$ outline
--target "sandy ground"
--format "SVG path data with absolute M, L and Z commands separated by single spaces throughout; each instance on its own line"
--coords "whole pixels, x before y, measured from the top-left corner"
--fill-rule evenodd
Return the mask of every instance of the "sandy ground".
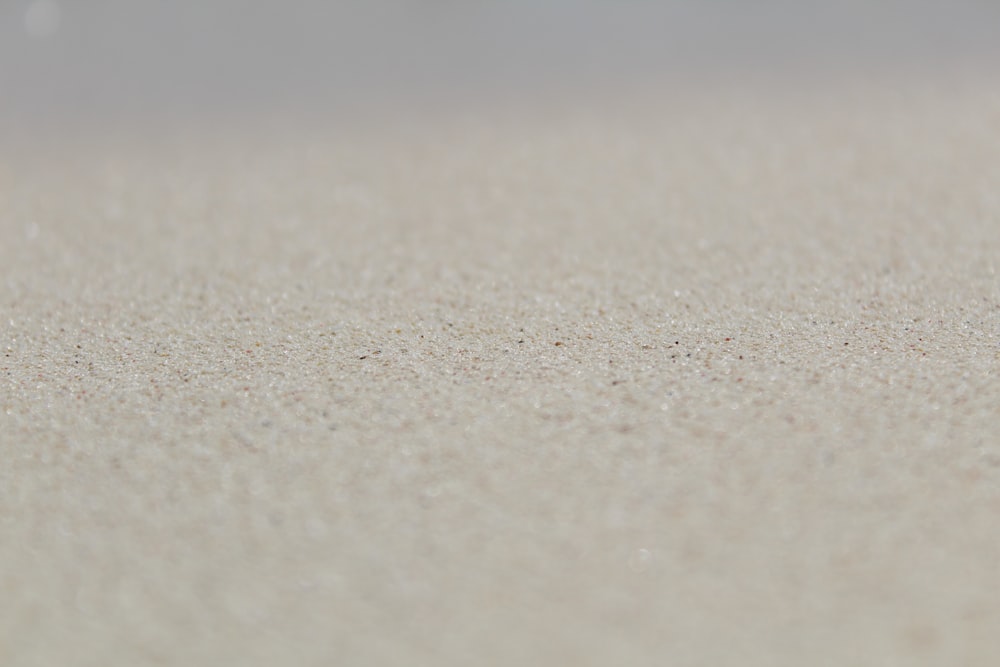
M 985 82 L 926 86 L 693 90 L 588 108 L 564 106 L 350 128 L 311 122 L 82 137 L 7 145 L 0 166 L 0 660 L 5 665 L 993 665 L 1000 661 L 1000 277 L 1000 91 Z

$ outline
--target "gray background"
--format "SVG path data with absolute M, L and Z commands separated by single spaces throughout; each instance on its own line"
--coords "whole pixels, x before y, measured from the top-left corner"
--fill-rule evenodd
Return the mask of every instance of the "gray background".
M 7 0 L 0 4 L 0 114 L 15 119 L 103 118 L 246 113 L 391 108 L 400 103 L 458 103 L 530 98 L 542 92 L 558 94 L 615 90 L 614 86 L 665 86 L 677 78 L 739 80 L 749 76 L 798 76 L 805 82 L 818 76 L 907 71 L 915 73 L 987 63 L 995 56 L 1000 13 L 995 4 L 983 2 L 757 2 L 570 2 L 557 0 L 502 2 L 318 2 L 154 1 L 96 0 L 91 2 Z M 56 6 L 58 22 L 49 20 Z

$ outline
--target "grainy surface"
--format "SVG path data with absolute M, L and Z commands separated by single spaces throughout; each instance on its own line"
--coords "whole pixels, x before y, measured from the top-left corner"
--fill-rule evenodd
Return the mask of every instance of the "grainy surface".
M 551 109 L 348 131 L 316 124 L 218 133 L 195 129 L 170 138 L 92 138 L 43 151 L 12 147 L 0 163 L 0 659 L 4 665 L 270 664 L 993 665 L 1000 659 L 1000 277 L 1000 96 L 983 83 L 942 87 L 694 92 L 586 112 Z

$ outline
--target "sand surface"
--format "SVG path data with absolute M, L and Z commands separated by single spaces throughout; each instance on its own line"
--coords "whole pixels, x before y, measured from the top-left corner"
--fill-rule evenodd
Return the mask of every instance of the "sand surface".
M 593 105 L 553 105 L 338 127 L 320 120 L 83 134 L 39 143 L 11 140 L 0 158 L 0 659 L 3 665 L 995 665 L 1000 657 L 1000 91 L 986 79 L 930 85 L 696 88 Z

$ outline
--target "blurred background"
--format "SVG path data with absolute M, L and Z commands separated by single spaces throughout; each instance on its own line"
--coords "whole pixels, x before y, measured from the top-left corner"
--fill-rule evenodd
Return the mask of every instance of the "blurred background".
M 598 96 L 638 88 L 665 88 L 683 82 L 716 81 L 735 83 L 752 78 L 790 78 L 805 84 L 822 77 L 959 72 L 990 65 L 1000 53 L 1000 4 L 984 0 L 883 2 L 684 0 L 343 0 L 245 1 L 231 0 L 0 0 L 0 115 L 19 124 L 87 119 L 117 123 L 130 119 L 252 115 L 277 112 L 320 113 L 406 112 L 407 108 L 483 104 L 567 95 Z

